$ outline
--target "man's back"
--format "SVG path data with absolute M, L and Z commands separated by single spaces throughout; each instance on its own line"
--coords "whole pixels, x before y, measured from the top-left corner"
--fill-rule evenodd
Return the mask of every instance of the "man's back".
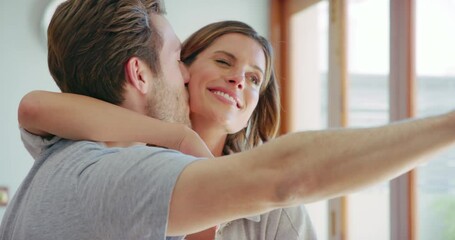
M 0 234 L 1 240 L 18 239 L 138 239 L 164 239 L 167 222 L 168 206 L 175 181 L 182 170 L 193 158 L 174 151 L 139 146 L 127 148 L 106 148 L 98 143 L 83 141 L 74 142 L 57 138 L 45 140 L 22 131 L 23 139 L 26 146 L 35 158 L 35 163 L 11 202 L 3 219 Z

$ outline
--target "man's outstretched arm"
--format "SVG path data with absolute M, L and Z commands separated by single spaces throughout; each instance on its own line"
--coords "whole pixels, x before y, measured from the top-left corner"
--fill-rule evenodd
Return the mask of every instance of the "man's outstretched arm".
M 276 139 L 253 150 L 211 160 L 203 160 L 194 162 L 185 169 L 176 184 L 171 203 L 168 231 L 168 235 L 179 235 L 197 231 L 223 222 L 269 211 L 276 208 L 285 207 L 326 199 L 351 192 L 378 182 L 391 179 L 415 167 L 427 159 L 430 154 L 437 153 L 455 144 L 455 112 L 434 117 L 397 123 L 380 127 L 359 129 L 344 129 L 293 133 Z

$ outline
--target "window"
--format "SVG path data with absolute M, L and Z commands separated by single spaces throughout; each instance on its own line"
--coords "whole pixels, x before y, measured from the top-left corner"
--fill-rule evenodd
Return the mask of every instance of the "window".
M 453 60 L 455 55 L 455 14 L 455 1 L 445 0 L 436 0 L 430 1 L 416 0 L 416 41 L 417 97 L 417 116 L 426 116 L 453 110 L 455 97 L 455 64 Z M 417 191 L 418 215 L 417 228 L 420 239 L 455 239 L 455 149 L 438 156 L 426 164 L 417 169 Z
M 279 52 L 281 56 L 280 67 L 285 77 L 284 95 L 287 99 L 284 117 L 288 123 L 286 130 L 320 129 L 330 126 L 341 126 L 360 127 L 377 125 L 414 116 L 421 117 L 453 110 L 455 97 L 455 23 L 455 0 L 436 0 L 432 1 L 418 0 L 397 1 L 369 0 L 332 0 L 328 1 L 312 0 L 272 0 L 272 6 L 277 6 L 282 15 L 273 15 L 281 28 L 277 31 L 272 27 L 272 36 L 280 43 Z M 324 224 L 314 221 L 319 239 L 387 239 L 396 240 L 437 239 L 455 239 L 455 148 L 445 154 L 440 155 L 428 163 L 387 183 L 383 183 L 348 196 L 328 201 L 329 210 L 311 212 L 313 220 L 325 213 Z M 328 13 L 329 20 L 326 29 L 322 16 Z M 324 36 L 329 33 L 328 41 Z
M 327 127 L 327 74 L 328 62 L 327 58 L 328 46 L 328 1 L 322 1 L 292 15 L 290 25 L 290 46 L 292 50 L 289 57 L 291 66 L 290 77 L 297 80 L 292 81 L 292 106 L 291 110 L 294 114 L 290 129 L 290 131 L 323 129 Z M 321 202 L 305 205 L 315 228 L 316 233 L 319 239 L 327 239 L 328 219 L 328 214 L 327 201 L 321 201 Z
M 389 120 L 388 94 L 389 66 L 389 1 L 377 0 L 348 0 L 348 19 L 347 23 L 348 43 L 347 60 L 348 58 L 349 100 L 348 127 L 362 127 L 386 124 Z M 390 234 L 389 219 L 390 208 L 389 203 L 390 193 L 388 183 L 385 182 L 373 187 L 349 195 L 347 199 L 347 213 L 348 239 L 353 240 L 380 240 L 389 239 Z M 368 224 L 364 223 L 368 218 Z

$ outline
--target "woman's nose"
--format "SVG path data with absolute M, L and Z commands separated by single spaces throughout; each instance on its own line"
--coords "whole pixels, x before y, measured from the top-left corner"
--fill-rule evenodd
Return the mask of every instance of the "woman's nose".
M 231 84 L 235 85 L 237 89 L 242 89 L 244 88 L 245 80 L 245 76 L 242 72 L 242 74 L 236 74 L 232 75 L 226 79 Z

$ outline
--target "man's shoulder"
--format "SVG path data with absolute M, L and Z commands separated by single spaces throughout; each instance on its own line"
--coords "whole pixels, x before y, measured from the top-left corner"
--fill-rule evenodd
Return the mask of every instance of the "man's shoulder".
M 106 158 L 118 158 L 127 159 L 132 162 L 139 161 L 150 161 L 155 163 L 162 162 L 162 164 L 176 162 L 190 162 L 196 160 L 197 158 L 193 156 L 187 155 L 178 151 L 159 147 L 141 146 L 131 146 L 133 147 L 119 148 L 110 148 L 106 149 Z
M 178 169 L 182 170 L 186 165 L 197 159 L 196 157 L 184 154 L 178 151 L 164 148 L 143 146 L 119 147 L 107 147 L 102 143 L 86 141 L 73 141 L 66 144 L 61 144 L 59 148 L 52 149 L 51 153 L 53 157 L 67 161 L 71 165 L 89 165 L 96 163 L 100 169 L 104 169 L 108 171 L 122 171 L 125 169 L 140 171 L 149 171 L 150 173 L 167 169 Z

